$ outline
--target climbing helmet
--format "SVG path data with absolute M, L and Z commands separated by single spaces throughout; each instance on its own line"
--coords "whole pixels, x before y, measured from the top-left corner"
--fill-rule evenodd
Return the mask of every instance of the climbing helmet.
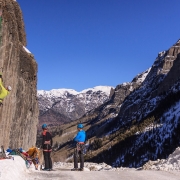
M 42 127 L 42 129 L 46 129 L 47 128 L 47 124 L 43 124 Z
M 78 124 L 77 127 L 78 128 L 82 129 L 84 127 L 83 124 Z

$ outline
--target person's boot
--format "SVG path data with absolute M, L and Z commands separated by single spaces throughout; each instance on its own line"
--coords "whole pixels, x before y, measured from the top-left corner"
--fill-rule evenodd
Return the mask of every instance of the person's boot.
M 45 171 L 49 171 L 49 169 L 45 168 L 41 170 Z
M 84 168 L 80 168 L 77 170 L 81 171 L 84 171 Z
M 72 171 L 78 171 L 78 168 L 74 168 L 72 169 L 70 170 Z

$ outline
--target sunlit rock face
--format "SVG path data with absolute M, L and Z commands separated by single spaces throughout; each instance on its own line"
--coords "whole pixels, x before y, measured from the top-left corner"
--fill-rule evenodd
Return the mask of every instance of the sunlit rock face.
M 169 88 L 173 86 L 179 79 L 180 78 L 179 74 L 180 66 L 180 54 L 179 56 L 180 50 L 180 40 L 178 40 L 175 44 L 166 51 L 163 51 L 159 53 L 152 66 L 150 71 L 142 84 L 140 88 L 135 91 L 124 101 L 120 111 L 120 114 L 122 121 L 127 121 L 127 119 L 130 121 L 134 119 L 139 120 L 137 119 L 141 119 L 141 113 L 145 116 L 147 116 L 149 112 L 153 110 L 158 105 L 160 101 L 157 97 L 161 95 L 162 93 L 167 92 Z M 154 99 L 154 98 L 158 99 L 155 104 Z
M 35 145 L 39 110 L 38 111 L 37 96 L 37 87 L 36 89 L 37 81 L 37 64 L 33 56 L 30 51 L 25 48 L 26 44 L 26 37 L 23 19 L 21 10 L 17 2 L 13 0 L 0 0 L 0 12 L 2 12 L 2 21 L 0 31 L 0 70 L 3 74 L 3 82 L 4 86 L 10 85 L 12 89 L 11 93 L 5 98 L 3 103 L 3 107 L 0 107 L 0 145 L 7 147 L 15 148 L 22 147 L 26 149 L 30 146 Z

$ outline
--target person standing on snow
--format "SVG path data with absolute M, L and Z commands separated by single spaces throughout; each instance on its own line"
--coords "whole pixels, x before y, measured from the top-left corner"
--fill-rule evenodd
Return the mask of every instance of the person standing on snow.
M 42 127 L 43 130 L 42 135 L 43 139 L 42 137 L 42 146 L 44 158 L 45 164 L 45 166 L 43 170 L 51 171 L 52 169 L 52 161 L 50 156 L 52 149 L 52 145 L 53 143 L 51 134 L 48 131 L 48 129 L 46 124 L 43 124 Z
M 78 132 L 75 137 L 74 140 L 77 144 L 76 143 L 76 148 L 74 152 L 74 169 L 73 167 L 72 171 L 79 171 L 77 170 L 83 171 L 84 169 L 84 159 L 83 150 L 85 145 L 86 135 L 85 131 L 83 130 L 83 126 L 82 124 L 78 124 L 77 126 Z M 80 169 L 78 169 L 78 156 L 79 154 L 80 162 Z
M 2 80 L 2 73 L 0 73 L 0 106 L 4 105 L 3 104 L 3 100 L 9 93 L 12 89 L 11 86 L 8 86 L 6 89 L 3 85 Z

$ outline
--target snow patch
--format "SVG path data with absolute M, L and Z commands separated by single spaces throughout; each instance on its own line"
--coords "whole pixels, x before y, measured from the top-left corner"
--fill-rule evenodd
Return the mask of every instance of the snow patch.
M 24 180 L 26 179 L 26 175 L 28 171 L 26 167 L 25 162 L 20 156 L 15 156 L 14 154 L 14 160 L 10 159 L 7 159 L 1 160 L 0 167 L 0 179 L 8 180 L 15 179 L 20 179 L 18 180 L 24 179 Z
M 178 147 L 172 154 L 171 153 L 167 159 L 160 159 L 162 160 L 158 159 L 157 161 L 148 161 L 143 167 L 143 169 L 148 170 L 146 169 L 151 170 L 155 170 L 172 171 L 180 171 L 180 147 Z
M 23 45 L 24 50 L 29 54 L 31 54 L 31 52 L 24 46 Z
M 84 90 L 78 93 L 86 93 L 88 91 L 94 91 L 92 92 L 102 91 L 106 93 L 108 96 L 110 94 L 110 90 L 113 88 L 114 90 L 114 87 L 108 86 L 97 86 L 93 88 L 89 88 Z

